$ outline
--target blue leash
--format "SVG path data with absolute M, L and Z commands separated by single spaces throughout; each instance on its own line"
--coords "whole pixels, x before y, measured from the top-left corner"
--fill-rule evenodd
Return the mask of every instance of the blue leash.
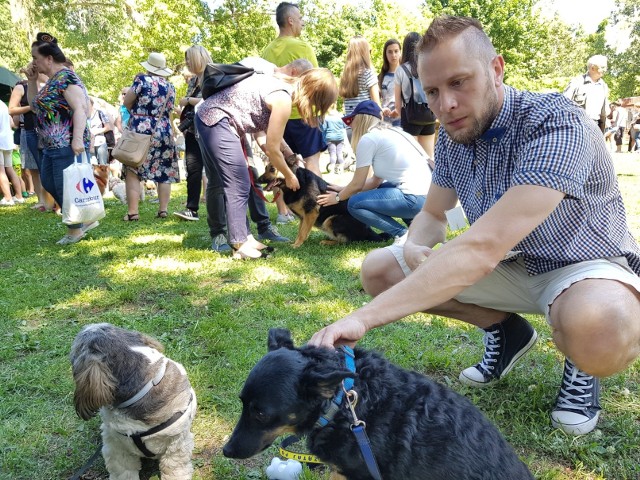
M 343 382 L 343 387 L 334 398 L 332 405 L 336 404 L 340 406 L 345 396 L 353 418 L 353 422 L 350 427 L 355 437 L 368 470 L 374 480 L 383 480 L 371 447 L 370 442 L 366 433 L 366 423 L 358 419 L 355 412 L 355 408 L 358 398 L 357 393 L 353 390 L 354 378 L 346 378 Z M 355 355 L 352 349 L 347 346 L 342 346 L 345 356 L 345 362 L 347 369 L 355 373 Z

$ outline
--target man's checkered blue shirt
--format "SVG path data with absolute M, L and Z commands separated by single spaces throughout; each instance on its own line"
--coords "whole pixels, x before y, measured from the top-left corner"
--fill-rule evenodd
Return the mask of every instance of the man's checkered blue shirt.
M 519 91 L 505 85 L 504 104 L 498 116 L 485 134 L 472 145 L 455 144 L 441 127 L 436 148 L 436 166 L 432 181 L 441 187 L 455 189 L 469 221 L 473 223 L 498 201 L 509 188 L 519 185 L 541 185 L 567 194 L 552 214 L 513 249 L 522 251 L 527 271 L 532 275 L 539 274 L 581 261 L 625 255 L 631 268 L 640 276 L 640 249 L 627 227 L 625 211 L 612 161 L 601 133 L 594 122 L 579 108 L 560 94 L 537 94 Z

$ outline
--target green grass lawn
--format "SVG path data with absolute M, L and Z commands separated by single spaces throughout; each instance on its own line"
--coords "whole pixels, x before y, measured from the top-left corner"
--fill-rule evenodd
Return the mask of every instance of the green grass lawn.
M 362 291 L 358 275 L 361 261 L 374 244 L 327 247 L 318 245 L 323 236 L 316 230 L 300 249 L 280 245 L 271 260 L 243 263 L 212 253 L 206 222 L 184 222 L 175 217 L 162 220 L 154 218 L 157 206 L 146 202 L 141 207 L 141 222 L 122 223 L 126 207 L 113 200 L 106 200 L 107 216 L 81 243 L 63 248 L 54 244 L 65 232 L 56 215 L 33 212 L 27 205 L 0 209 L 1 278 L 0 285 L 0 479 L 67 479 L 89 458 L 99 443 L 99 418 L 83 423 L 73 409 L 73 384 L 68 356 L 71 341 L 84 324 L 106 322 L 146 332 L 162 341 L 169 356 L 185 366 L 198 396 L 198 412 L 193 427 L 196 436 L 195 479 L 264 479 L 264 469 L 276 453 L 275 447 L 244 463 L 223 458 L 220 450 L 240 413 L 239 391 L 251 367 L 266 351 L 267 330 L 271 327 L 289 327 L 298 345 L 307 341 L 316 330 L 370 300 Z M 418 315 L 369 333 L 359 345 L 383 352 L 391 361 L 431 376 L 471 399 L 500 429 L 539 479 L 640 479 L 640 361 L 621 374 L 602 380 L 603 412 L 598 430 L 583 437 L 571 437 L 551 428 L 548 416 L 561 378 L 562 356 L 555 348 L 543 317 L 528 317 L 541 335 L 537 345 L 504 380 L 491 389 L 470 389 L 456 382 L 460 370 L 478 361 L 482 353 L 481 332 L 467 325 L 436 316 Z M 622 154 L 614 159 L 634 236 L 640 237 L 640 155 Z M 186 197 L 184 182 L 174 189 L 169 211 L 177 211 Z M 101 458 L 84 478 L 107 479 Z M 141 478 L 158 478 L 154 464 L 147 465 Z M 328 478 L 327 473 L 304 473 L 304 479 Z M 280 231 L 293 238 L 298 226 L 285 226 Z

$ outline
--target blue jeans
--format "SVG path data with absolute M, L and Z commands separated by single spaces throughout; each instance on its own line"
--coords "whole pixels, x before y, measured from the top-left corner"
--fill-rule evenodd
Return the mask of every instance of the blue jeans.
M 348 199 L 348 210 L 351 215 L 368 226 L 378 229 L 395 237 L 404 235 L 408 229 L 392 217 L 401 218 L 408 224 L 420 211 L 426 199 L 426 195 L 417 195 L 405 194 L 399 189 L 389 183 L 383 183 L 379 188 L 358 193 Z
M 41 168 L 41 157 L 40 152 L 38 149 L 38 138 L 36 130 L 23 130 L 24 138 L 26 142 L 27 147 L 36 161 L 37 166 L 39 171 Z
M 94 155 L 96 158 L 98 165 L 107 165 L 109 156 L 107 143 L 102 144 L 102 145 L 94 147 Z
M 63 175 L 63 171 L 74 162 L 75 156 L 71 146 L 54 149 L 44 149 L 41 159 L 41 165 L 40 174 L 42 186 L 52 195 L 58 205 L 62 208 L 63 202 L 63 193 L 64 186 Z M 69 229 L 81 228 L 83 224 L 66 225 Z M 89 156 L 89 152 L 87 152 L 87 157 Z

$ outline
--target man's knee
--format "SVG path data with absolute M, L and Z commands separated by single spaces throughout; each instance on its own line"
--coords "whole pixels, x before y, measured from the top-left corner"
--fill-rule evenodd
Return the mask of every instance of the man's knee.
M 554 339 L 561 351 L 571 358 L 580 369 L 590 374 L 600 377 L 608 376 L 623 370 L 640 354 L 640 301 L 630 288 L 620 283 L 612 281 L 592 281 L 591 285 L 585 283 L 578 288 L 572 287 L 560 296 L 551 307 L 550 316 Z M 612 288 L 601 289 L 596 293 L 592 289 L 590 294 L 590 286 L 605 286 Z
M 391 252 L 385 249 L 376 249 L 369 253 L 364 259 L 361 270 L 361 281 L 365 292 L 374 297 L 403 280 L 405 276 L 400 266 Z

